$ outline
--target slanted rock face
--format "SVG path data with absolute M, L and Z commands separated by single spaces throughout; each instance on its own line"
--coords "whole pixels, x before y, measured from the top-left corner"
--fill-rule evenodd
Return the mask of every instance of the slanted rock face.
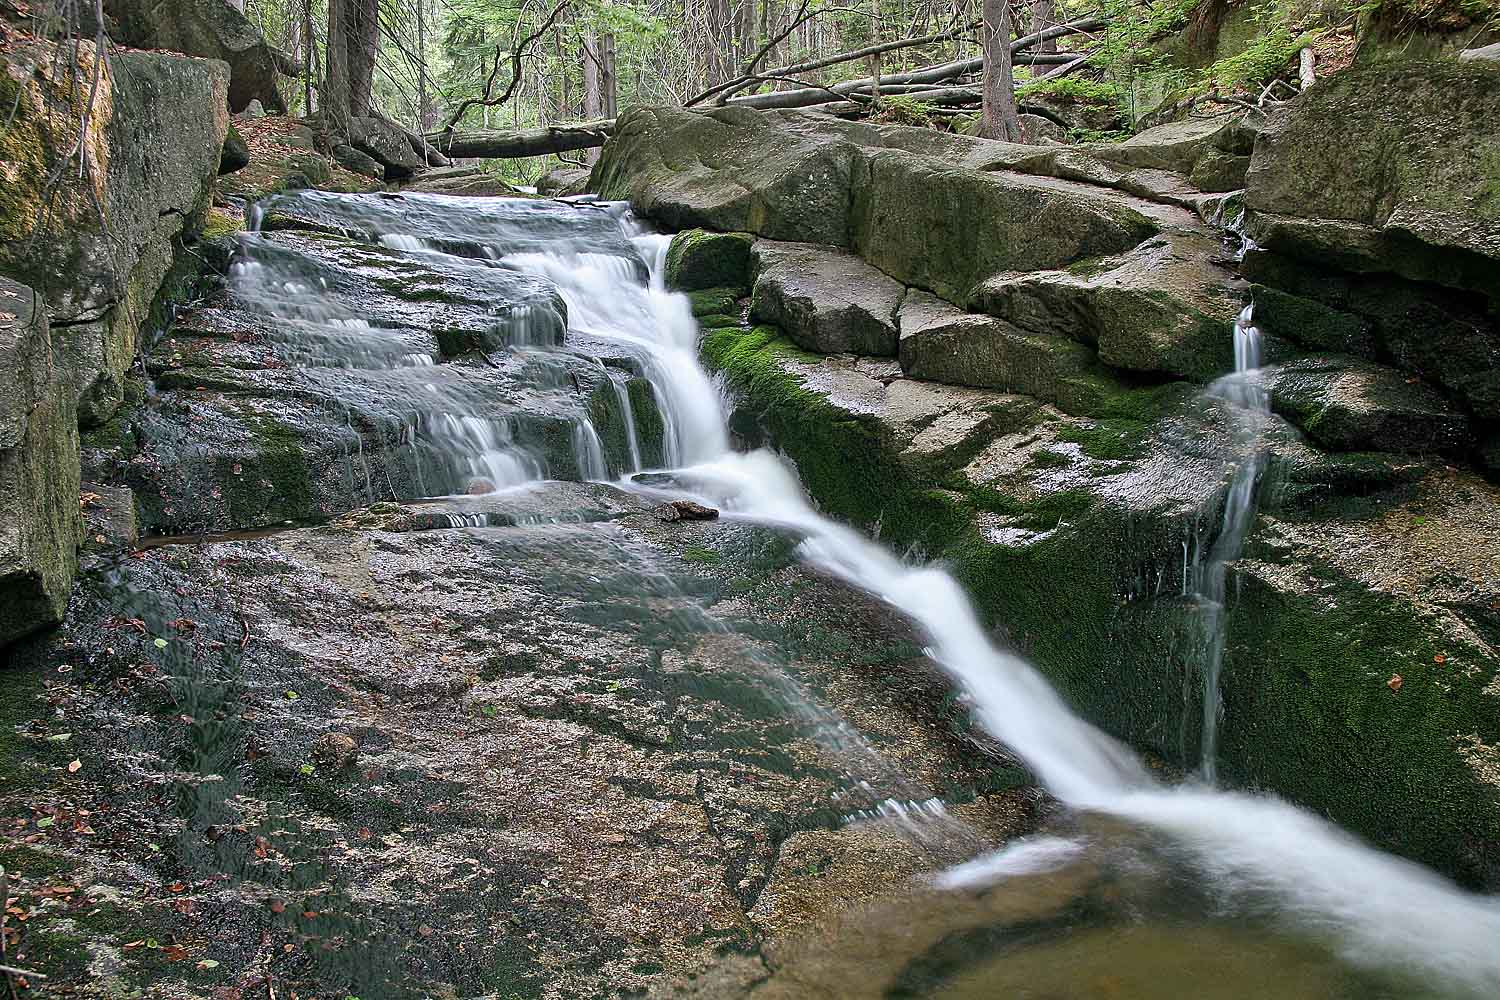
M 762 240 L 755 243 L 753 253 L 755 278 L 750 310 L 754 318 L 779 325 L 799 346 L 821 353 L 852 353 L 886 357 L 896 355 L 898 335 L 896 313 L 905 291 L 903 286 L 847 251 L 807 244 L 780 243 Z
M 0 269 L 37 289 L 46 302 L 63 368 L 78 402 L 78 417 L 86 426 L 106 419 L 123 397 L 122 377 L 135 355 L 137 335 L 172 264 L 173 241 L 196 230 L 206 206 L 229 124 L 224 98 L 228 74 L 221 63 L 151 52 L 114 52 L 102 77 L 85 142 L 88 169 L 82 178 L 63 162 L 78 140 L 79 119 L 69 106 L 75 72 L 86 92 L 96 58 L 91 43 L 80 43 L 76 64 L 70 53 L 41 42 L 24 42 L 0 54 L 5 65 L 0 84 L 6 106 L 18 108 L 15 123 L 0 136 Z
M 1489 62 L 1435 62 L 1387 63 L 1345 71 L 1320 83 L 1273 118 L 1257 142 L 1248 177 L 1246 200 L 1251 234 L 1268 249 L 1361 272 L 1382 271 L 1500 297 L 1500 190 L 1496 172 L 1500 143 L 1494 124 L 1500 117 L 1500 65 Z
M 23 634 L 60 623 L 68 599 L 80 530 L 78 432 L 71 391 L 55 365 L 45 308 L 32 289 L 0 276 L 0 648 Z
M 957 302 L 966 302 L 976 284 L 997 272 L 1061 267 L 1083 259 L 1125 251 L 1155 233 L 1159 227 L 1124 199 L 1092 187 L 1054 178 L 1011 173 L 952 169 L 939 160 L 900 151 L 884 151 L 870 157 L 854 190 L 854 246 L 864 258 L 894 277 Z
M 231 70 L 227 98 L 230 111 L 241 112 L 257 99 L 265 109 L 283 114 L 287 109 L 277 88 L 278 71 L 294 74 L 299 70 L 287 56 L 268 44 L 259 29 L 240 11 L 221 0 L 105 0 L 104 9 L 109 20 L 111 38 L 119 43 L 147 49 L 163 49 L 225 62 Z

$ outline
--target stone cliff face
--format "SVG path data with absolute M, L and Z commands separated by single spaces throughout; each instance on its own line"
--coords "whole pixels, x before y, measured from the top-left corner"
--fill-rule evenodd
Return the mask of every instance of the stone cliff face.
M 0 538 L 0 645 L 31 629 L 55 624 L 66 600 L 78 538 L 77 425 L 91 426 L 108 419 L 124 397 L 125 379 L 182 240 L 195 232 L 207 207 L 228 122 L 224 96 L 228 77 L 224 64 L 166 54 L 117 50 L 100 66 L 91 43 L 80 43 L 78 51 L 24 38 L 0 53 L 0 103 L 15 110 L 15 121 L 0 137 L 0 275 L 6 279 L 0 347 L 16 360 L 0 370 L 0 392 L 12 414 L 0 433 L 0 502 L 6 513 Z M 97 72 L 99 85 L 86 115 L 81 107 Z
M 1267 462 L 1252 532 L 1230 570 L 1219 767 L 1227 780 L 1283 793 L 1382 844 L 1486 885 L 1500 880 L 1500 588 L 1500 510 L 1491 386 L 1497 376 L 1494 215 L 1488 102 L 1500 91 L 1498 71 L 1474 65 L 1458 70 L 1390 66 L 1329 79 L 1268 122 L 1227 117 L 1166 125 L 1117 146 L 1022 147 L 788 113 L 637 111 L 626 115 L 592 178 L 601 195 L 627 198 L 665 226 L 741 233 L 732 239 L 688 231 L 674 241 L 668 279 L 691 293 L 706 331 L 702 354 L 738 393 L 737 431 L 785 450 L 822 506 L 903 546 L 952 563 L 1001 633 L 1043 667 L 1076 707 L 1121 737 L 1191 766 L 1199 757 L 1206 639 L 1194 590 L 1218 531 L 1229 481 L 1247 453 L 1237 415 L 1204 386 L 1231 370 L 1234 317 L 1250 301 L 1266 342 L 1261 384 L 1274 412 L 1259 437 Z M 1220 227 L 1244 214 L 1260 243 L 1241 258 L 1240 237 Z

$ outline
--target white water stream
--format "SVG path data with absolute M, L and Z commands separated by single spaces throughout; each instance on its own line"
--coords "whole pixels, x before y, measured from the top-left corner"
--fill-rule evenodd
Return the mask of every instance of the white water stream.
M 725 405 L 696 356 L 698 331 L 685 299 L 661 287 L 666 238 L 627 230 L 651 269 L 646 285 L 622 258 L 576 253 L 529 252 L 500 258 L 503 265 L 547 277 L 559 287 L 569 309 L 569 333 L 614 342 L 634 351 L 654 388 L 667 426 L 666 460 L 691 495 L 733 516 L 780 526 L 802 536 L 801 554 L 809 564 L 881 599 L 917 624 L 928 639 L 928 654 L 969 695 L 978 723 L 1022 758 L 1048 790 L 1071 809 L 1113 816 L 1164 837 L 1218 891 L 1236 895 L 1300 929 L 1327 936 L 1350 963 L 1420 972 L 1448 992 L 1500 997 L 1500 901 L 1466 892 L 1424 868 L 1368 848 L 1333 825 L 1275 798 L 1227 792 L 1196 784 L 1169 787 L 1154 779 L 1134 753 L 1074 714 L 1033 666 L 994 645 L 963 589 L 940 567 L 907 564 L 868 538 L 815 512 L 791 469 L 770 452 L 735 453 L 729 448 Z M 957 888 L 1042 866 L 1075 853 L 1066 843 L 1018 844 L 951 872 L 941 883 Z M 1247 461 L 1235 478 L 1220 542 L 1237 550 L 1251 522 L 1255 469 Z M 1223 566 L 1231 554 L 1210 559 L 1196 589 L 1205 602 L 1223 605 Z M 1253 328 L 1246 314 L 1236 346 L 1242 372 L 1255 367 Z M 580 473 L 596 477 L 595 439 L 579 441 Z M 1251 385 L 1239 371 L 1222 384 L 1229 394 Z M 1216 712 L 1216 696 L 1204 712 Z

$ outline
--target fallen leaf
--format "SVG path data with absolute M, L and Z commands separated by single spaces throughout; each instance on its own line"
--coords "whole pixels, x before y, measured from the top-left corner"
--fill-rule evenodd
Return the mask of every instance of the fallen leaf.
M 1442 653 L 1434 654 L 1433 661 L 1437 664 L 1443 664 L 1446 660 L 1446 656 Z
M 270 904 L 270 908 L 273 913 L 279 914 L 284 912 L 286 908 L 285 903 L 279 900 L 272 900 Z
M 75 759 L 67 765 L 67 770 L 71 773 L 77 773 L 83 766 L 80 759 Z
M 196 967 L 201 970 L 208 970 L 216 968 L 220 965 L 218 961 L 210 959 L 203 959 L 196 963 Z
M 1387 686 L 1394 692 L 1399 692 L 1404 682 L 1402 675 L 1398 674 L 1394 674 L 1387 682 Z

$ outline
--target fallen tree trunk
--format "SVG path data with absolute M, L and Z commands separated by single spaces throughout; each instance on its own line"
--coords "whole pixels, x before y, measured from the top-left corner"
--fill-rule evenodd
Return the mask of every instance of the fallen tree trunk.
M 804 107 L 827 102 L 829 92 L 845 94 L 874 87 L 874 78 L 867 77 L 834 85 L 828 88 L 811 87 L 795 90 L 743 96 L 731 98 L 725 103 L 730 105 L 764 109 Z M 903 73 L 882 76 L 880 86 L 925 83 L 939 83 L 982 70 L 982 57 L 974 57 Z M 1020 53 L 1046 39 L 1087 32 L 1106 24 L 1103 18 L 1087 18 L 1015 39 L 1010 46 L 1012 53 Z M 1065 54 L 1071 60 L 1076 60 L 1078 53 Z M 1016 63 L 1026 65 L 1026 57 L 1021 57 Z M 1048 54 L 1048 61 L 1055 60 L 1058 54 Z
M 601 119 L 586 122 L 516 130 L 484 130 L 436 133 L 428 137 L 430 144 L 444 155 L 453 158 L 519 158 L 559 153 L 601 146 L 613 131 L 615 119 Z

